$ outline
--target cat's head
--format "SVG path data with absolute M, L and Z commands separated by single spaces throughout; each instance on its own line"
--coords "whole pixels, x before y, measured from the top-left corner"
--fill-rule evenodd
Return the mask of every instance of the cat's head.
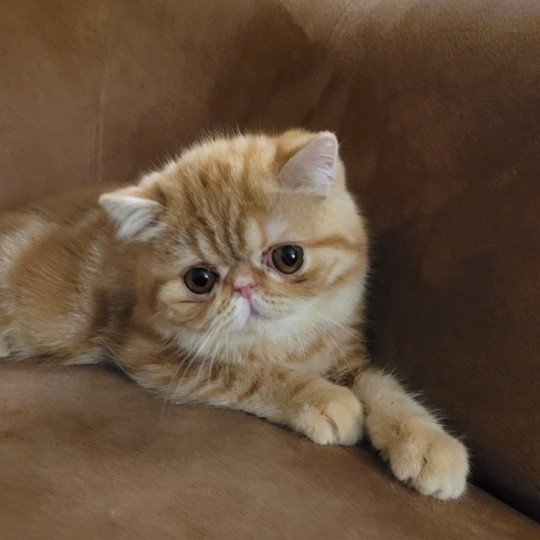
M 243 136 L 211 140 L 194 146 L 161 170 L 144 177 L 138 185 L 103 195 L 100 202 L 117 226 L 117 236 L 124 241 L 138 244 L 140 253 L 137 269 L 139 302 L 148 320 L 165 337 L 207 355 L 227 347 L 252 347 L 268 340 L 293 348 L 304 345 L 330 327 L 343 325 L 353 317 L 362 295 L 367 265 L 367 243 L 363 222 L 345 185 L 344 168 L 338 156 L 338 142 L 330 132 L 312 133 L 293 129 L 279 136 Z

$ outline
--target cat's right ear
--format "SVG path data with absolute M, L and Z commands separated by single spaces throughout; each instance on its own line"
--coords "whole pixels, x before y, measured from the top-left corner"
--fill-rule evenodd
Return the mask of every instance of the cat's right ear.
M 117 226 L 117 237 L 124 240 L 144 242 L 155 238 L 164 229 L 163 216 L 165 208 L 148 190 L 141 186 L 134 186 L 103 194 L 99 197 L 99 202 L 106 211 L 110 218 Z
M 293 155 L 288 160 L 282 167 L 278 175 L 278 182 L 287 189 L 298 190 L 324 198 L 328 196 L 335 182 L 336 170 L 338 163 L 338 142 L 334 134 L 326 131 L 315 136 Z M 306 134 L 302 132 L 302 138 L 305 139 Z

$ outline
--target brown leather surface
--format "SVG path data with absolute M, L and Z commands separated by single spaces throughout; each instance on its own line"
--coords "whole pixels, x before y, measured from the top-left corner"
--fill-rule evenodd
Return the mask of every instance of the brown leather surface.
M 2 427 L 2 447 L 0 477 L 0 536 L 3 540 L 49 538 L 335 538 L 495 539 L 538 538 L 540 526 L 474 487 L 457 503 L 444 503 L 419 496 L 393 480 L 366 449 L 317 446 L 291 432 L 248 415 L 202 407 L 165 405 L 116 373 L 94 368 L 52 369 L 21 366 L 1 366 L 0 419 Z
M 539 169 L 540 7 L 535 0 L 469 2 L 465 0 L 286 1 L 192 1 L 97 0 L 42 2 L 35 0 L 6 0 L 0 27 L 0 206 L 7 208 L 74 184 L 133 178 L 208 129 L 284 129 L 293 125 L 337 131 L 351 180 L 373 226 L 374 270 L 370 316 L 373 354 L 383 363 L 392 366 L 426 396 L 426 402 L 444 411 L 472 447 L 476 480 L 509 503 L 537 518 L 540 505 L 540 379 L 538 375 L 539 323 Z M 243 441 L 250 434 L 234 427 L 238 414 L 190 412 L 194 420 L 183 427 L 183 453 L 197 446 L 196 434 L 215 425 L 200 426 L 195 419 L 230 418 L 228 426 Z M 70 440 L 69 401 L 34 382 L 69 420 L 38 428 Z M 135 468 L 121 476 L 125 490 L 139 490 Z M 83 384 L 84 371 L 65 378 L 66 385 Z M 274 429 L 242 419 L 264 436 Z M 70 478 L 50 477 L 48 487 L 68 484 Z M 340 459 L 328 466 L 347 478 Z M 18 482 L 21 497 L 35 479 Z M 36 419 L 29 411 L 19 413 L 22 424 Z M 112 437 L 131 439 L 132 426 Z M 371 464 L 353 474 L 370 475 Z M 268 457 L 273 453 L 274 438 L 268 438 Z M 316 450 L 341 456 L 346 450 Z M 233 467 L 235 457 L 227 454 L 227 467 Z M 158 451 L 144 459 L 161 459 Z M 135 419 L 145 411 L 133 409 Z M 84 493 L 92 498 L 91 483 Z M 112 456 L 106 471 L 114 470 Z

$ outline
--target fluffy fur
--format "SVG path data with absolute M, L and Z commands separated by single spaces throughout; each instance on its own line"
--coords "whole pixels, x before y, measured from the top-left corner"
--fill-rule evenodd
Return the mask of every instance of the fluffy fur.
M 356 444 L 365 430 L 398 479 L 408 483 L 422 493 L 445 499 L 458 497 L 465 489 L 469 463 L 464 445 L 446 433 L 434 417 L 405 392 L 396 380 L 368 363 L 357 327 L 361 325 L 362 301 L 367 269 L 367 239 L 363 221 L 346 187 L 344 167 L 338 157 L 336 137 L 327 132 L 315 134 L 296 130 L 277 136 L 241 136 L 202 142 L 131 187 L 107 186 L 63 196 L 0 220 L 0 356 L 13 358 L 46 357 L 65 364 L 113 362 L 139 384 L 169 399 L 199 402 L 246 411 L 290 427 L 321 444 Z M 271 265 L 273 248 L 288 244 L 300 245 L 306 258 L 299 271 L 286 276 Z M 209 268 L 219 276 L 213 291 L 199 295 L 189 290 L 183 278 L 194 265 Z

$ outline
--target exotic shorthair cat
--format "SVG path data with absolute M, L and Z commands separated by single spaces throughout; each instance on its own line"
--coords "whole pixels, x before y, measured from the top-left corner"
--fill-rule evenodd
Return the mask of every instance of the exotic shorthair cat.
M 367 265 L 367 238 L 364 223 L 348 190 L 335 136 L 329 132 L 313 133 L 293 129 L 278 136 L 240 136 L 210 140 L 192 147 L 161 169 L 142 178 L 136 186 L 97 186 L 0 218 L 0 357 L 12 358 L 45 357 L 64 364 L 113 363 L 142 386 L 172 400 L 203 403 L 245 411 L 292 428 L 320 444 L 354 445 L 365 431 L 397 477 L 424 494 L 444 499 L 456 498 L 464 492 L 468 470 L 467 451 L 461 442 L 446 433 L 434 416 L 412 398 L 392 376 L 369 364 L 357 327 L 361 324 Z

